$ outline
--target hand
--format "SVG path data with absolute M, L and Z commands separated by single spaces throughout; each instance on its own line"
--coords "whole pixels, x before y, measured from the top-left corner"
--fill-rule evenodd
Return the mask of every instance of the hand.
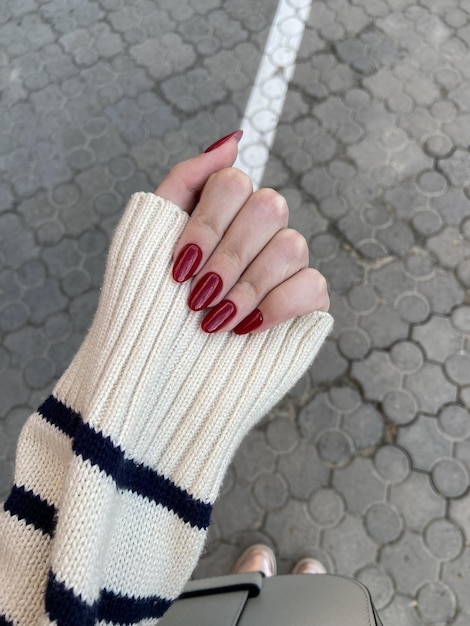
M 200 326 L 207 332 L 234 330 L 238 334 L 264 331 L 286 320 L 318 310 L 327 311 L 330 305 L 325 278 L 316 270 L 308 267 L 308 246 L 304 237 L 297 231 L 288 227 L 288 206 L 283 196 L 271 189 L 261 189 L 254 192 L 249 176 L 237 169 L 231 167 L 237 155 L 237 136 L 229 136 L 225 141 L 209 152 L 175 166 L 157 189 L 155 193 L 175 203 L 192 216 L 175 248 L 173 276 L 180 283 L 192 278 L 191 291 L 188 304 L 193 310 L 209 309 Z

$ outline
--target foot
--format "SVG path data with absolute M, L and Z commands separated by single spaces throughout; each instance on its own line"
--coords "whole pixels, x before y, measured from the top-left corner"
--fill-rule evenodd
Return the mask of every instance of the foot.
M 315 559 L 307 557 L 300 560 L 296 563 L 291 572 L 291 574 L 326 574 L 327 570 L 321 562 Z
M 255 544 L 245 550 L 238 559 L 232 569 L 232 573 L 261 572 L 265 577 L 275 576 L 277 569 L 275 555 L 271 548 L 263 544 Z

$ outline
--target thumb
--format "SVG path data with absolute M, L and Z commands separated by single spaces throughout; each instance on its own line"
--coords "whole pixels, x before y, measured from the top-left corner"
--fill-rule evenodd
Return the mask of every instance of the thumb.
M 156 194 L 172 202 L 188 213 L 192 212 L 198 201 L 200 193 L 208 179 L 212 174 L 224 168 L 232 166 L 238 156 L 238 144 L 244 132 L 239 130 L 224 137 L 213 144 L 203 153 L 191 159 L 181 162 L 172 168 L 172 169 L 155 191 Z

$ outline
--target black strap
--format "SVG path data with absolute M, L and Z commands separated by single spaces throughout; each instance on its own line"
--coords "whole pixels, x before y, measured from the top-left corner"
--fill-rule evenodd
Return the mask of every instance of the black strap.
M 222 576 L 191 581 L 185 586 L 180 598 L 189 598 L 204 595 L 209 595 L 241 591 L 246 591 L 249 598 L 258 596 L 261 591 L 263 584 L 263 577 L 259 572 L 250 573 Z

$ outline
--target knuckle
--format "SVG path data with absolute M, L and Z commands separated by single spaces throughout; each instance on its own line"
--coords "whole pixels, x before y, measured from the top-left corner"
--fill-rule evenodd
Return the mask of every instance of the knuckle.
M 223 187 L 221 188 L 226 189 L 231 193 L 236 192 L 248 195 L 252 193 L 252 185 L 251 178 L 244 172 L 236 168 L 231 167 L 229 168 L 225 168 L 214 173 L 210 176 L 206 184 L 210 184 L 210 186 Z
M 279 233 L 280 245 L 288 261 L 289 260 L 294 260 L 299 261 L 302 263 L 308 262 L 309 254 L 308 244 L 304 236 L 300 234 L 297 230 L 288 227 Z
M 270 221 L 274 221 L 279 224 L 287 224 L 289 213 L 288 205 L 286 199 L 280 194 L 273 189 L 269 188 L 262 188 L 253 194 L 256 201 L 257 210 L 265 212 L 267 217 Z

